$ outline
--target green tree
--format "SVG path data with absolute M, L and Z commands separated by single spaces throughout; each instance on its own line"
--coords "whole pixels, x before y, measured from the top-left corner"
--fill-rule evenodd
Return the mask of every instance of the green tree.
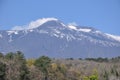
M 28 67 L 32 67 L 34 65 L 35 61 L 35 59 L 27 59 L 27 65 Z
M 5 67 L 7 67 L 6 72 L 7 76 L 6 74 L 6 80 L 29 80 L 28 77 L 29 72 L 27 67 L 26 64 L 26 60 L 23 53 L 19 51 L 18 51 L 14 53 L 11 52 L 5 55 L 5 59 L 7 66 Z
M 88 79 L 93 80 L 98 80 L 98 77 L 96 75 L 92 75 L 88 77 L 90 78 Z
M 13 59 L 14 57 L 14 53 L 12 52 L 10 52 L 6 54 L 5 57 L 7 59 Z
M 49 68 L 51 63 L 51 59 L 49 57 L 45 56 L 42 56 L 37 59 L 36 60 L 34 64 L 34 65 L 40 69 L 44 74 L 45 76 L 45 80 L 49 79 L 48 78 L 48 68 Z
M 0 80 L 5 80 L 5 71 L 6 65 L 4 63 L 0 62 Z
M 19 63 L 15 65 L 18 66 L 19 65 L 18 69 L 20 70 L 20 80 L 29 80 L 28 76 L 29 72 L 26 64 L 26 60 L 23 53 L 19 51 L 17 51 L 14 56 L 14 58 L 15 62 L 19 62 Z

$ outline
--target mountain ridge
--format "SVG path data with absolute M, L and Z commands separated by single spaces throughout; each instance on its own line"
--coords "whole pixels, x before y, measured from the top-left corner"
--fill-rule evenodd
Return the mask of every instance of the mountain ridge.
M 119 56 L 120 48 L 120 40 L 119 36 L 115 36 L 110 34 L 104 33 L 98 30 L 91 27 L 81 27 L 74 25 L 66 25 L 59 20 L 55 18 L 46 18 L 37 20 L 37 22 L 33 22 L 29 24 L 24 28 L 22 28 L 22 27 L 15 30 L 15 28 L 11 30 L 1 31 L 0 32 L 0 52 L 8 52 L 15 51 L 19 50 L 24 52 L 27 57 L 36 57 L 39 55 L 47 55 L 53 57 L 110 57 Z

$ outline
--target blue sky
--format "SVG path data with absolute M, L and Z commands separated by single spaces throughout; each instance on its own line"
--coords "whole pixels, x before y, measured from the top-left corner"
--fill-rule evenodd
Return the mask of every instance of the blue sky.
M 103 32 L 109 33 L 117 35 L 120 35 L 120 0 L 0 0 L 0 30 L 3 30 L 10 29 L 15 26 L 21 26 L 27 24 L 32 21 L 36 20 L 40 18 L 54 17 L 57 18 L 62 21 L 66 24 L 68 23 L 75 22 L 79 25 L 86 26 L 88 26 L 96 28 Z

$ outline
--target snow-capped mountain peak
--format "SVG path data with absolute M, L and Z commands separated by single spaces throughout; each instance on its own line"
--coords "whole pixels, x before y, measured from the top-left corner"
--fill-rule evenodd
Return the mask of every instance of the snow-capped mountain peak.
M 41 18 L 43 19 L 39 19 L 35 21 L 33 21 L 29 24 L 28 29 L 31 29 L 36 28 L 49 21 L 58 21 L 58 19 L 54 18 Z
M 34 56 L 41 55 L 46 55 L 44 54 L 50 55 L 53 57 L 59 56 L 64 57 L 88 57 L 88 55 L 92 55 L 92 57 L 105 57 L 118 56 L 120 51 L 120 36 L 111 35 L 111 34 L 104 33 L 94 28 L 90 27 L 85 27 L 76 25 L 72 23 L 67 25 L 55 18 L 42 18 L 44 19 L 39 19 L 35 21 L 33 21 L 27 25 L 23 26 L 14 27 L 14 28 L 15 29 L 11 30 L 0 31 L 0 51 L 3 52 L 9 52 L 19 50 L 25 53 L 30 53 L 25 55 L 29 56 L 34 55 Z M 35 55 L 34 53 L 39 53 Z M 42 54 L 39 54 L 40 53 Z
M 58 19 L 54 18 L 41 18 L 43 19 L 39 19 L 35 21 L 33 21 L 26 25 L 22 26 L 16 26 L 11 29 L 13 30 L 21 30 L 28 29 L 32 29 L 36 28 L 49 21 L 58 21 Z

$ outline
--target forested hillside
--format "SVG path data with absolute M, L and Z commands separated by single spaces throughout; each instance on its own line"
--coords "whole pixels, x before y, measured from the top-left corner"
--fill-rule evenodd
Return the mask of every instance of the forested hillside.
M 110 58 L 112 59 L 104 58 L 90 58 L 82 59 L 80 58 L 76 59 L 70 58 L 62 59 L 58 59 L 50 58 L 46 56 L 40 56 L 39 58 L 31 59 L 27 59 L 25 58 L 23 53 L 19 51 L 18 51 L 13 53 L 14 52 L 6 53 L 7 54 L 0 53 L 0 80 L 120 80 L 120 57 Z

